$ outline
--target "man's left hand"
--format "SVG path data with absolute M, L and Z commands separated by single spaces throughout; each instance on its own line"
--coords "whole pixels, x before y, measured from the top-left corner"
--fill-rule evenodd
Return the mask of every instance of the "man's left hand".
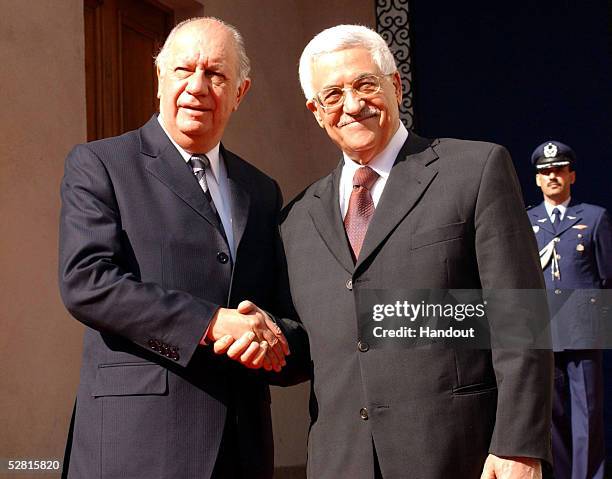
M 489 453 L 484 465 L 482 474 L 480 479 L 542 479 L 542 472 L 540 460 L 527 457 L 499 457 Z

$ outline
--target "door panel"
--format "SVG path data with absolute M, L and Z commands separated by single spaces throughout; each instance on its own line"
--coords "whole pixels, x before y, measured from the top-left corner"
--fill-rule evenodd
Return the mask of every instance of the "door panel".
M 87 123 L 88 141 L 116 135 L 141 126 L 157 109 L 157 81 L 152 58 L 158 51 L 174 23 L 174 14 L 172 10 L 152 0 L 84 0 L 85 32 L 85 59 L 87 106 Z

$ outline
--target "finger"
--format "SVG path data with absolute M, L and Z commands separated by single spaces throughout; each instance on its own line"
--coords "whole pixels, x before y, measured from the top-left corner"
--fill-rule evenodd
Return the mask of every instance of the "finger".
M 226 354 L 232 359 L 237 360 L 240 355 L 245 352 L 251 343 L 255 338 L 254 332 L 248 331 L 242 335 L 242 336 L 231 345 Z
M 248 313 L 256 311 L 258 309 L 256 305 L 250 301 L 246 300 L 244 300 L 238 305 L 237 310 L 239 313 L 244 314 L 248 314 Z
M 218 340 L 213 343 L 213 349 L 216 354 L 223 354 L 231 345 L 234 341 L 234 338 L 230 335 L 225 335 Z
M 264 339 L 269 343 L 272 352 L 279 366 L 283 366 L 286 365 L 285 356 L 280 342 L 276 336 L 271 332 L 271 331 L 267 330 L 263 332 Z
M 281 353 L 280 357 L 277 353 L 278 348 L 271 345 L 272 342 L 278 344 L 278 341 L 272 333 L 265 329 L 261 334 L 264 340 L 268 343 L 269 347 L 266 356 L 269 359 L 273 369 L 277 371 L 282 367 L 284 361 L 284 357 Z
M 262 332 L 264 338 L 269 344 L 275 355 L 280 366 L 286 365 L 285 356 L 285 350 L 281 342 L 280 338 L 284 338 L 281 330 L 269 317 L 265 312 L 261 311 L 267 329 Z
M 260 344 L 254 341 L 247 347 L 246 351 L 241 354 L 240 358 L 240 362 L 245 365 L 250 367 L 251 361 L 259 351 L 260 349 Z
M 280 342 L 286 357 L 291 354 L 291 350 L 289 348 L 289 344 L 283 332 L 279 326 L 275 322 L 268 318 L 269 325 L 268 326 Z
M 251 361 L 251 368 L 258 369 L 262 367 L 266 353 L 267 353 L 269 346 L 266 341 L 262 341 L 259 345 L 260 346 L 259 351 Z
M 279 373 L 282 368 L 281 364 L 278 361 L 278 359 L 275 354 L 272 348 L 270 348 L 266 356 L 270 361 L 273 370 Z
M 290 355 L 290 350 L 289 345 L 280 327 L 273 321 L 268 317 L 266 317 L 266 323 L 270 329 L 280 342 L 283 351 L 285 355 Z
M 273 368 L 268 358 L 267 359 L 267 355 L 265 355 L 263 361 L 263 366 L 266 371 L 272 371 Z

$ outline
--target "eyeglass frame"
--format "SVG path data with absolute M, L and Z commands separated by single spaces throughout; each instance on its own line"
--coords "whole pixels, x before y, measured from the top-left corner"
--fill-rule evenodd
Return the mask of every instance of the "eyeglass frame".
M 377 75 L 373 73 L 365 73 L 357 77 L 351 82 L 351 86 L 342 88 L 338 87 L 331 87 L 325 88 L 316 93 L 312 100 L 318 104 L 324 111 L 329 112 L 340 108 L 344 103 L 346 99 L 346 95 L 347 91 L 351 91 L 354 96 L 359 100 L 372 98 L 383 90 L 382 79 L 386 77 L 392 76 L 396 73 L 394 72 L 387 74 Z M 356 81 L 369 77 L 373 77 L 377 79 L 378 83 L 378 89 L 374 92 L 363 96 L 353 86 Z M 326 90 L 330 90 L 336 88 L 342 91 L 342 98 L 338 103 L 330 106 L 323 105 L 319 98 L 320 93 Z

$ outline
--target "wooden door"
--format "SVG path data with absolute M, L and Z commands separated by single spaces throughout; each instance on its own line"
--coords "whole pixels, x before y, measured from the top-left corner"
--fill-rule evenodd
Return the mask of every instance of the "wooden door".
M 157 82 L 153 60 L 174 23 L 174 15 L 172 10 L 153 0 L 84 0 L 85 32 L 85 60 L 87 116 L 87 135 L 88 141 L 117 135 L 142 126 L 157 109 Z

